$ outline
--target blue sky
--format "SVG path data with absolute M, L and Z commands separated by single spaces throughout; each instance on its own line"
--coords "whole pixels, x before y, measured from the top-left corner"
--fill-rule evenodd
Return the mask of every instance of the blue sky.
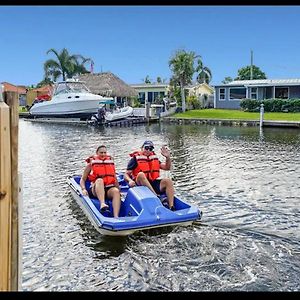
M 253 61 L 270 79 L 289 78 L 300 78 L 300 6 L 160 6 L 72 6 L 0 6 L 0 15 L 1 41 L 0 82 L 5 81 L 15 84 L 26 85 L 36 84 L 43 79 L 43 64 L 47 59 L 54 58 L 53 54 L 45 54 L 51 47 L 59 51 L 65 47 L 72 54 L 79 54 L 94 59 L 94 72 L 109 71 L 117 75 L 128 84 L 139 83 L 148 75 L 153 81 L 159 76 L 168 80 L 172 74 L 167 63 L 177 49 L 184 49 L 201 55 L 204 65 L 211 69 L 213 77 L 211 84 L 218 84 L 227 76 L 236 77 L 238 69 L 250 64 L 250 54 L 253 49 Z

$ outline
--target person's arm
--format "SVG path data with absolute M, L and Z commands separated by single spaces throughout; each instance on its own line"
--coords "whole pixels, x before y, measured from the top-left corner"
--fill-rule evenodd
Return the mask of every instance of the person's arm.
M 124 172 L 124 177 L 125 181 L 127 181 L 129 186 L 132 187 L 136 185 L 135 181 L 132 178 L 132 170 L 126 170 L 125 174 Z
M 135 181 L 132 178 L 132 173 L 134 168 L 136 167 L 137 163 L 135 157 L 134 157 L 132 158 L 131 158 L 127 166 L 127 169 L 125 173 L 124 172 L 124 177 L 125 181 L 127 181 L 130 187 L 132 187 L 136 185 Z
M 85 187 L 85 183 L 88 176 L 91 170 L 91 167 L 89 163 L 85 168 L 80 180 L 80 186 L 82 190 L 83 195 L 88 195 L 88 193 Z
M 161 149 L 161 154 L 166 157 L 166 161 L 165 162 L 160 164 L 160 168 L 167 171 L 171 169 L 171 164 L 170 153 L 169 149 L 165 146 L 164 145 Z

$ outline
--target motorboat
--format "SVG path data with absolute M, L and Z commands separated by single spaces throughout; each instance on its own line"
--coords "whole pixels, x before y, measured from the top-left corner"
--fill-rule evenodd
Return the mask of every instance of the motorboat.
M 184 226 L 192 225 L 195 222 L 201 220 L 202 214 L 198 207 L 187 203 L 175 196 L 174 201 L 174 211 L 165 206 L 158 196 L 151 191 L 148 187 L 142 186 L 129 187 L 127 183 L 124 179 L 124 173 L 118 173 L 117 178 L 120 186 L 121 202 L 120 212 L 118 218 L 114 218 L 112 214 L 112 203 L 106 199 L 105 202 L 109 206 L 109 210 L 102 212 L 100 209 L 100 200 L 83 195 L 80 185 L 80 175 L 67 176 L 67 182 L 71 190 L 71 194 L 87 217 L 98 232 L 104 235 L 117 236 L 126 236 L 142 230 L 162 227 L 183 225 Z M 86 180 L 86 187 L 90 186 L 90 181 Z
M 75 118 L 84 118 L 89 119 L 92 115 L 96 114 L 101 107 L 105 105 L 105 100 L 113 100 L 113 97 L 105 97 L 91 93 L 91 92 L 85 84 L 84 82 L 78 80 L 72 79 L 67 79 L 69 80 L 59 82 L 55 85 L 54 89 L 53 94 L 50 100 L 46 101 L 40 101 L 33 104 L 29 111 L 30 115 L 34 117 L 52 117 Z
M 107 122 L 110 122 L 126 118 L 132 115 L 133 113 L 133 108 L 130 106 L 124 106 L 126 107 L 118 108 L 117 108 L 110 112 L 111 111 L 106 111 L 104 117 Z

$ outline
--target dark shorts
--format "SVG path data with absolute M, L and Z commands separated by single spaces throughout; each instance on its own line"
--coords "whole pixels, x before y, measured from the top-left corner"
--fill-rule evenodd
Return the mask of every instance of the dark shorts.
M 93 195 L 92 191 L 92 187 L 91 186 L 87 189 L 89 197 L 92 198 L 98 198 L 94 195 Z M 111 186 L 103 188 L 105 189 L 105 200 L 107 197 L 107 193 L 109 190 L 110 189 L 116 186 Z
M 162 193 L 160 189 L 160 185 L 161 179 L 157 179 L 153 181 L 150 181 L 150 183 L 153 188 L 157 194 L 161 194 Z

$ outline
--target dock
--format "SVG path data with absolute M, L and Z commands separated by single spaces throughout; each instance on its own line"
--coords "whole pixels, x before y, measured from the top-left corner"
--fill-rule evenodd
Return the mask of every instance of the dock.
M 123 119 L 118 120 L 109 122 L 105 122 L 101 123 L 94 120 L 80 120 L 80 118 L 46 118 L 31 118 L 25 117 L 24 120 L 32 122 L 58 124 L 75 125 L 94 126 L 98 127 L 102 126 L 109 127 L 117 126 L 122 127 L 134 126 L 156 122 L 160 119 L 159 118 L 155 118 L 135 117 L 130 117 Z

